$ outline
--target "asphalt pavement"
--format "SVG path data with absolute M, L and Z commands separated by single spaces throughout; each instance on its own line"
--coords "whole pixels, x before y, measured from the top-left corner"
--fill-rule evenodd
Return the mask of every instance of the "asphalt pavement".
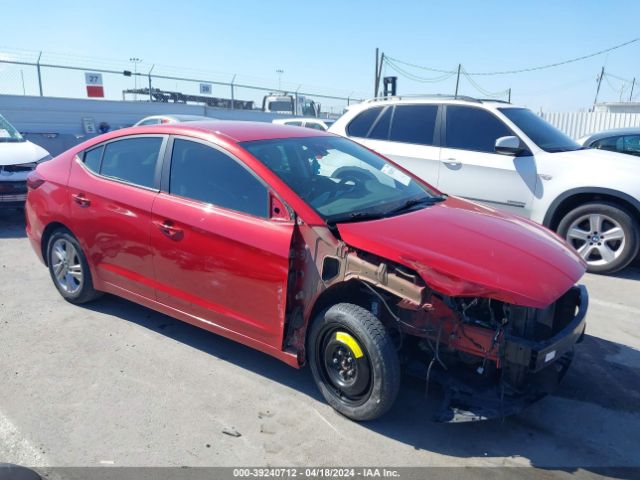
M 254 350 L 111 295 L 81 307 L 66 303 L 53 287 L 46 268 L 38 261 L 25 236 L 22 213 L 0 212 L 0 461 L 32 466 L 194 466 L 284 465 L 476 466 L 536 466 L 588 472 L 605 466 L 640 466 L 640 267 L 634 266 L 614 276 L 587 275 L 584 279 L 591 296 L 586 339 L 579 347 L 576 359 L 559 390 L 519 415 L 502 420 L 462 424 L 437 424 L 430 421 L 441 400 L 438 390 L 425 397 L 424 384 L 406 377 L 395 407 L 380 420 L 358 424 L 335 413 L 318 394 L 308 369 L 297 370 Z

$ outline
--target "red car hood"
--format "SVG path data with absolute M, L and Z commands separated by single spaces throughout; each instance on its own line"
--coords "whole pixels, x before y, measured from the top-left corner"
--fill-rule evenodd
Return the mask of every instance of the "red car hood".
M 452 197 L 441 203 L 408 213 L 378 220 L 338 224 L 338 229 L 343 240 L 351 246 L 399 263 L 418 272 L 430 288 L 448 296 L 479 296 L 492 298 L 514 304 L 542 309 L 556 300 L 581 278 L 586 269 L 586 264 L 566 243 L 550 231 L 534 222 Z

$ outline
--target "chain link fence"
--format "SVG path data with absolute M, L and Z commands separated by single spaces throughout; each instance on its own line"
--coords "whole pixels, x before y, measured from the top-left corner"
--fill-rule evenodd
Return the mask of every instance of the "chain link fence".
M 104 99 L 153 102 L 164 101 L 184 103 L 204 103 L 214 107 L 251 109 L 261 109 L 265 95 L 283 93 L 298 95 L 321 105 L 321 116 L 338 116 L 348 105 L 359 102 L 367 96 L 361 92 L 302 84 L 295 84 L 278 80 L 274 86 L 267 79 L 192 68 L 181 68 L 158 64 L 149 64 L 136 59 L 126 62 L 67 55 L 0 48 L 0 94 L 76 98 L 88 97 L 86 73 L 100 73 Z

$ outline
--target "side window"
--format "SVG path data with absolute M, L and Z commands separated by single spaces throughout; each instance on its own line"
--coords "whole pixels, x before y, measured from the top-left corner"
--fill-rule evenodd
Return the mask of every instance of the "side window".
M 450 105 L 446 107 L 446 137 L 445 146 L 451 148 L 460 149 L 491 153 L 495 153 L 495 141 L 501 137 L 514 135 L 512 131 L 496 117 L 490 113 L 480 109 L 461 106 L 452 106 Z
M 605 150 L 612 151 L 617 152 L 615 151 L 622 152 L 623 150 L 623 136 L 614 136 L 601 139 L 596 141 L 592 144 L 592 148 Z
M 374 122 L 384 107 L 375 107 L 363 111 L 352 120 L 347 127 L 347 135 L 357 137 L 366 137 Z
M 144 121 L 140 123 L 140 126 L 155 125 L 160 124 L 161 120 L 157 118 L 153 118 L 155 119 L 149 119 Z
M 624 136 L 624 147 L 623 149 L 624 153 L 640 156 L 640 135 L 634 135 L 630 136 Z
M 116 141 L 106 144 L 101 166 L 100 173 L 105 176 L 124 181 L 137 185 L 151 188 L 155 188 L 155 177 L 156 167 L 163 139 L 162 137 L 139 137 Z
M 305 127 L 324 131 L 325 129 L 322 125 L 314 122 L 305 122 Z
M 302 121 L 293 121 L 289 122 L 285 122 L 285 125 L 294 126 L 302 126 Z
M 387 107 L 382 115 L 378 119 L 370 133 L 369 132 L 368 138 L 374 139 L 385 140 L 389 139 L 389 130 L 391 122 L 391 116 L 393 111 L 393 107 Z
M 438 106 L 436 105 L 396 105 L 390 135 L 390 141 L 410 143 L 425 145 L 434 145 L 434 135 Z
M 83 160 L 87 168 L 92 171 L 96 173 L 100 173 L 100 165 L 104 146 L 100 146 L 85 152 Z
M 261 217 L 268 217 L 268 192 L 266 187 L 250 172 L 232 158 L 216 149 L 202 144 L 186 140 L 175 139 L 172 153 L 169 191 L 172 194 Z

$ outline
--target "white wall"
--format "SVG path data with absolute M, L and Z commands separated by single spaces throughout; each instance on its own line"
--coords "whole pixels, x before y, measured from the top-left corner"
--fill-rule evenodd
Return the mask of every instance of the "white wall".
M 274 118 L 283 116 L 273 113 L 267 113 L 257 110 L 238 110 L 218 109 L 201 105 L 192 105 L 176 103 L 164 103 L 140 101 L 121 101 L 90 99 L 81 99 L 12 95 L 0 95 L 0 113 L 31 141 L 43 147 L 54 156 L 92 136 L 85 134 L 82 119 L 86 117 L 93 119 L 96 129 L 101 122 L 107 122 L 112 130 L 130 126 L 145 116 L 160 114 L 186 114 L 201 115 L 219 119 L 270 122 Z
M 545 112 L 540 115 L 550 123 L 574 139 L 578 139 L 586 135 L 608 129 L 630 127 L 640 127 L 640 113 L 622 113 L 600 112 Z
M 279 115 L 255 110 L 237 110 L 217 109 L 200 105 L 192 105 L 176 103 L 169 103 L 80 99 L 10 95 L 0 95 L 0 113 L 7 118 L 20 132 L 39 133 L 54 133 L 78 135 L 84 135 L 82 118 L 87 117 L 93 118 L 96 127 L 103 121 L 108 123 L 112 130 L 132 125 L 145 116 L 160 114 L 185 114 L 202 115 L 222 119 L 245 120 L 269 122 Z

